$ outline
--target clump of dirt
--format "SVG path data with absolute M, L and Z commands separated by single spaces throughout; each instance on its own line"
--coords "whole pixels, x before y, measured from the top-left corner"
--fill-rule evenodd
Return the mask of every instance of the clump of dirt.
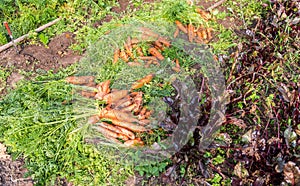
M 32 186 L 33 184 L 33 182 L 31 178 L 24 178 L 24 174 L 26 173 L 26 169 L 24 168 L 23 167 L 24 162 L 21 160 L 12 161 L 10 156 L 6 154 L 6 149 L 4 145 L 0 143 L 0 184 L 2 185 L 9 186 L 7 185 L 22 186 Z
M 52 39 L 47 48 L 43 45 L 39 44 L 31 45 L 19 46 L 20 53 L 18 53 L 12 48 L 0 53 L 0 66 L 5 67 L 3 68 L 21 69 L 25 71 L 35 71 L 41 69 L 46 71 L 51 70 L 56 70 L 65 67 L 78 61 L 82 57 L 74 52 L 68 47 L 72 44 L 75 43 L 74 34 L 69 32 L 66 32 Z

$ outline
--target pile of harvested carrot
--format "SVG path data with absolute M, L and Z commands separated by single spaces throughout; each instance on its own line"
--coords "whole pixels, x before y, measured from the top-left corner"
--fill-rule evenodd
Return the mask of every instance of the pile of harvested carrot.
M 143 145 L 145 143 L 139 138 L 135 136 L 140 133 L 150 131 L 145 127 L 150 123 L 149 118 L 152 112 L 143 105 L 143 92 L 136 92 L 135 90 L 140 88 L 151 81 L 155 75 L 150 74 L 132 84 L 130 91 L 126 90 L 111 90 L 110 87 L 110 80 L 109 80 L 96 84 L 94 76 L 72 76 L 66 78 L 66 82 L 77 85 L 92 87 L 94 91 L 88 91 L 84 90 L 79 92 L 82 96 L 97 100 L 105 101 L 107 107 L 99 109 L 99 114 L 91 116 L 88 120 L 89 124 L 94 125 L 91 127 L 113 142 L 127 146 Z M 128 37 L 123 46 L 114 50 L 113 64 L 117 63 L 120 59 L 125 62 L 130 66 L 141 66 L 148 67 L 151 65 L 160 65 L 160 61 L 162 61 L 166 58 L 161 54 L 165 49 L 171 47 L 171 42 L 166 38 L 161 36 L 150 29 L 145 27 L 140 27 L 141 35 L 140 39 Z M 192 24 L 184 25 L 178 20 L 174 22 L 177 26 L 174 36 L 174 39 L 179 35 L 180 31 L 187 35 L 190 42 L 207 43 L 212 39 L 211 28 L 204 28 L 200 25 L 196 26 Z M 210 14 L 200 9 L 196 9 L 196 12 L 206 21 L 212 18 Z M 171 68 L 178 73 L 180 70 L 180 66 L 178 58 L 173 60 L 175 66 Z M 148 44 L 147 56 L 139 45 L 139 43 Z
M 105 137 L 111 141 L 119 144 L 123 144 L 126 146 L 140 146 L 144 144 L 144 143 L 141 139 L 136 137 L 136 134 L 149 131 L 146 127 L 150 122 L 149 118 L 151 114 L 150 110 L 143 106 L 143 92 L 140 91 L 136 92 L 135 90 L 141 87 L 152 80 L 154 76 L 153 74 L 149 74 L 143 78 L 133 83 L 130 91 L 126 90 L 118 90 L 110 89 L 110 80 L 105 81 L 98 84 L 94 83 L 95 77 L 91 76 L 72 76 L 66 78 L 66 82 L 76 85 L 88 86 L 95 88 L 95 91 L 80 91 L 79 93 L 83 96 L 89 98 L 106 102 L 106 107 L 99 109 L 99 114 L 88 117 L 88 124 L 91 124 L 93 129 L 100 133 Z
M 130 66 L 143 66 L 147 68 L 151 65 L 160 65 L 160 61 L 164 60 L 166 58 L 161 54 L 165 49 L 171 47 L 171 42 L 166 38 L 161 36 L 150 29 L 145 27 L 141 27 L 140 30 L 142 34 L 140 39 L 128 37 L 123 46 L 114 50 L 113 63 L 117 63 L 120 59 L 125 62 Z M 194 42 L 202 44 L 207 44 L 212 38 L 212 28 L 206 28 L 202 25 L 198 25 L 196 26 L 191 23 L 187 25 L 182 24 L 180 21 L 176 20 L 175 22 L 176 26 L 176 30 L 173 35 L 174 39 L 178 36 L 180 32 L 187 34 L 189 42 Z M 210 13 L 197 8 L 196 11 L 205 22 L 213 18 Z M 173 61 L 175 65 L 172 69 L 177 72 L 181 71 L 178 59 L 174 59 Z M 141 47 L 139 46 L 143 41 L 143 44 L 147 43 L 149 48 L 147 52 L 148 56 L 144 54 Z M 145 63 L 141 63 L 142 60 Z

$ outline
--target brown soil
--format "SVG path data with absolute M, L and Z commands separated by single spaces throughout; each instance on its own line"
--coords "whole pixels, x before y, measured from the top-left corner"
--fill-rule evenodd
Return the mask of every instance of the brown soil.
M 72 38 L 75 36 L 71 33 L 64 33 L 52 39 L 48 45 L 50 47 L 46 47 L 41 44 L 27 45 L 18 47 L 20 52 L 17 54 L 13 47 L 1 53 L 0 54 L 0 65 L 5 68 L 20 69 L 26 71 L 30 71 L 45 70 L 45 71 L 52 70 L 56 70 L 65 67 L 78 61 L 82 57 L 71 50 L 67 48 L 76 41 Z

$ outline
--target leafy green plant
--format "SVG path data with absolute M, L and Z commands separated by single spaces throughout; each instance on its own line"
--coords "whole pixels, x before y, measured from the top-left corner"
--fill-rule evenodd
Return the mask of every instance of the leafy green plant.
M 166 169 L 166 168 L 170 162 L 170 160 L 166 160 L 162 162 L 160 162 L 144 165 L 139 165 L 134 168 L 141 176 L 145 176 L 148 177 L 153 176 L 157 176 Z

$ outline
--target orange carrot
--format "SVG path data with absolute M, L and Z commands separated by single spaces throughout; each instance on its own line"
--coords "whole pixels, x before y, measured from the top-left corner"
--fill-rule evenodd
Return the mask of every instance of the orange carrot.
M 132 104 L 132 100 L 129 98 L 125 98 L 121 99 L 115 107 L 115 109 L 118 109 L 119 110 L 128 106 Z
M 144 132 L 148 130 L 145 127 L 131 123 L 129 122 L 116 120 L 112 119 L 111 122 L 115 125 L 128 129 L 134 132 Z
M 140 88 L 151 81 L 153 79 L 154 75 L 155 74 L 150 74 L 146 76 L 136 82 L 132 84 L 131 89 L 132 90 Z
M 171 45 L 171 43 L 165 38 L 162 37 L 158 38 L 158 41 L 167 47 L 170 47 Z
M 130 147 L 139 146 L 143 146 L 144 144 L 144 142 L 140 140 L 136 139 L 132 139 L 134 140 L 129 140 L 125 142 L 124 143 L 125 146 Z
M 194 36 L 194 27 L 191 23 L 189 24 L 188 25 L 188 36 L 189 42 L 193 42 Z
M 130 112 L 134 110 L 137 106 L 136 104 L 132 104 L 128 106 L 121 109 L 122 112 Z
M 150 116 L 152 112 L 151 111 L 147 111 L 145 114 L 145 118 L 148 119 Z
M 134 133 L 127 129 L 119 126 L 116 126 L 117 129 L 121 131 L 121 133 L 127 136 L 128 138 L 129 136 L 129 139 L 132 139 L 130 140 L 135 139 L 135 137 Z
M 145 39 L 149 39 L 149 37 L 152 37 L 150 39 L 154 39 L 159 37 L 159 35 L 155 33 L 150 29 L 145 27 L 140 27 L 140 29 Z
M 97 123 L 97 126 L 100 126 L 107 129 L 116 133 L 122 133 L 122 131 L 115 126 L 107 123 L 105 122 L 100 122 L 102 123 Z
M 129 139 L 128 137 L 122 134 L 119 134 L 110 130 L 107 129 L 99 125 L 97 127 L 93 127 L 94 129 L 101 133 L 105 136 L 109 136 L 114 138 L 118 138 L 123 140 L 126 141 Z
M 79 92 L 81 96 L 88 98 L 92 98 L 95 97 L 96 93 L 97 92 L 85 91 L 81 91 Z
M 67 83 L 70 83 L 76 85 L 82 85 L 92 83 L 94 82 L 95 78 L 94 76 L 70 76 L 65 79 Z
M 119 58 L 120 52 L 120 50 L 118 48 L 114 51 L 113 64 L 117 63 Z
M 131 41 L 131 45 L 134 45 L 139 43 L 140 41 L 136 38 L 132 38 Z
M 207 38 L 207 34 L 205 29 L 204 28 L 201 32 L 201 33 L 203 40 L 206 40 Z
M 147 108 L 145 107 L 143 107 L 140 113 L 140 115 L 145 115 L 145 114 L 147 110 Z
M 210 40 L 212 39 L 212 36 L 211 31 L 214 29 L 210 28 L 207 28 L 207 39 Z
M 203 19 L 207 21 L 208 20 L 212 18 L 211 14 L 209 12 L 199 9 L 201 8 L 196 8 L 196 11 L 199 15 L 200 13 L 200 15 Z
M 126 90 L 117 90 L 119 91 L 115 91 L 104 96 L 103 99 L 103 100 L 107 102 L 107 104 L 111 104 L 114 103 L 119 100 L 127 96 L 128 95 L 128 91 Z
M 150 122 L 150 120 L 146 119 L 141 119 L 139 122 L 140 125 L 145 126 L 149 124 Z
M 141 63 L 137 62 L 128 62 L 127 64 L 130 66 L 141 66 Z
M 154 44 L 158 49 L 162 50 L 163 48 L 162 42 L 161 44 L 157 39 L 154 43 Z
M 153 56 L 142 56 L 140 57 L 139 58 L 139 59 L 144 60 L 157 60 L 157 58 Z
M 110 110 L 104 109 L 100 111 L 100 118 L 114 119 L 122 121 L 133 122 L 138 122 L 138 120 L 136 118 L 135 119 L 131 113 L 120 111 L 122 110 L 116 110 L 112 109 Z
M 144 56 L 143 51 L 142 53 L 142 48 L 140 47 L 139 46 L 136 50 L 137 54 L 140 56 Z
M 133 56 L 131 45 L 130 44 L 130 48 L 129 46 L 126 42 L 124 45 L 125 51 L 128 56 L 133 59 L 134 58 L 134 54 Z
M 159 60 L 164 60 L 164 56 L 162 56 L 162 54 L 155 48 L 153 47 L 149 49 L 149 53 L 154 56 Z
M 180 68 L 179 60 L 177 59 L 175 59 L 175 64 L 177 68 Z
M 127 62 L 129 61 L 128 57 L 125 51 L 123 50 L 121 50 L 120 53 L 119 57 L 124 61 Z
M 176 29 L 173 35 L 174 39 L 175 38 L 179 35 L 179 28 L 177 26 Z
M 101 118 L 97 115 L 92 115 L 94 116 L 90 116 L 88 119 L 88 124 L 93 124 L 97 123 L 100 119 Z
M 188 32 L 184 25 L 179 21 L 177 19 L 175 22 L 178 28 L 178 29 L 187 34 Z
M 172 71 L 173 70 L 176 72 L 180 72 L 180 68 L 176 67 L 172 67 Z

